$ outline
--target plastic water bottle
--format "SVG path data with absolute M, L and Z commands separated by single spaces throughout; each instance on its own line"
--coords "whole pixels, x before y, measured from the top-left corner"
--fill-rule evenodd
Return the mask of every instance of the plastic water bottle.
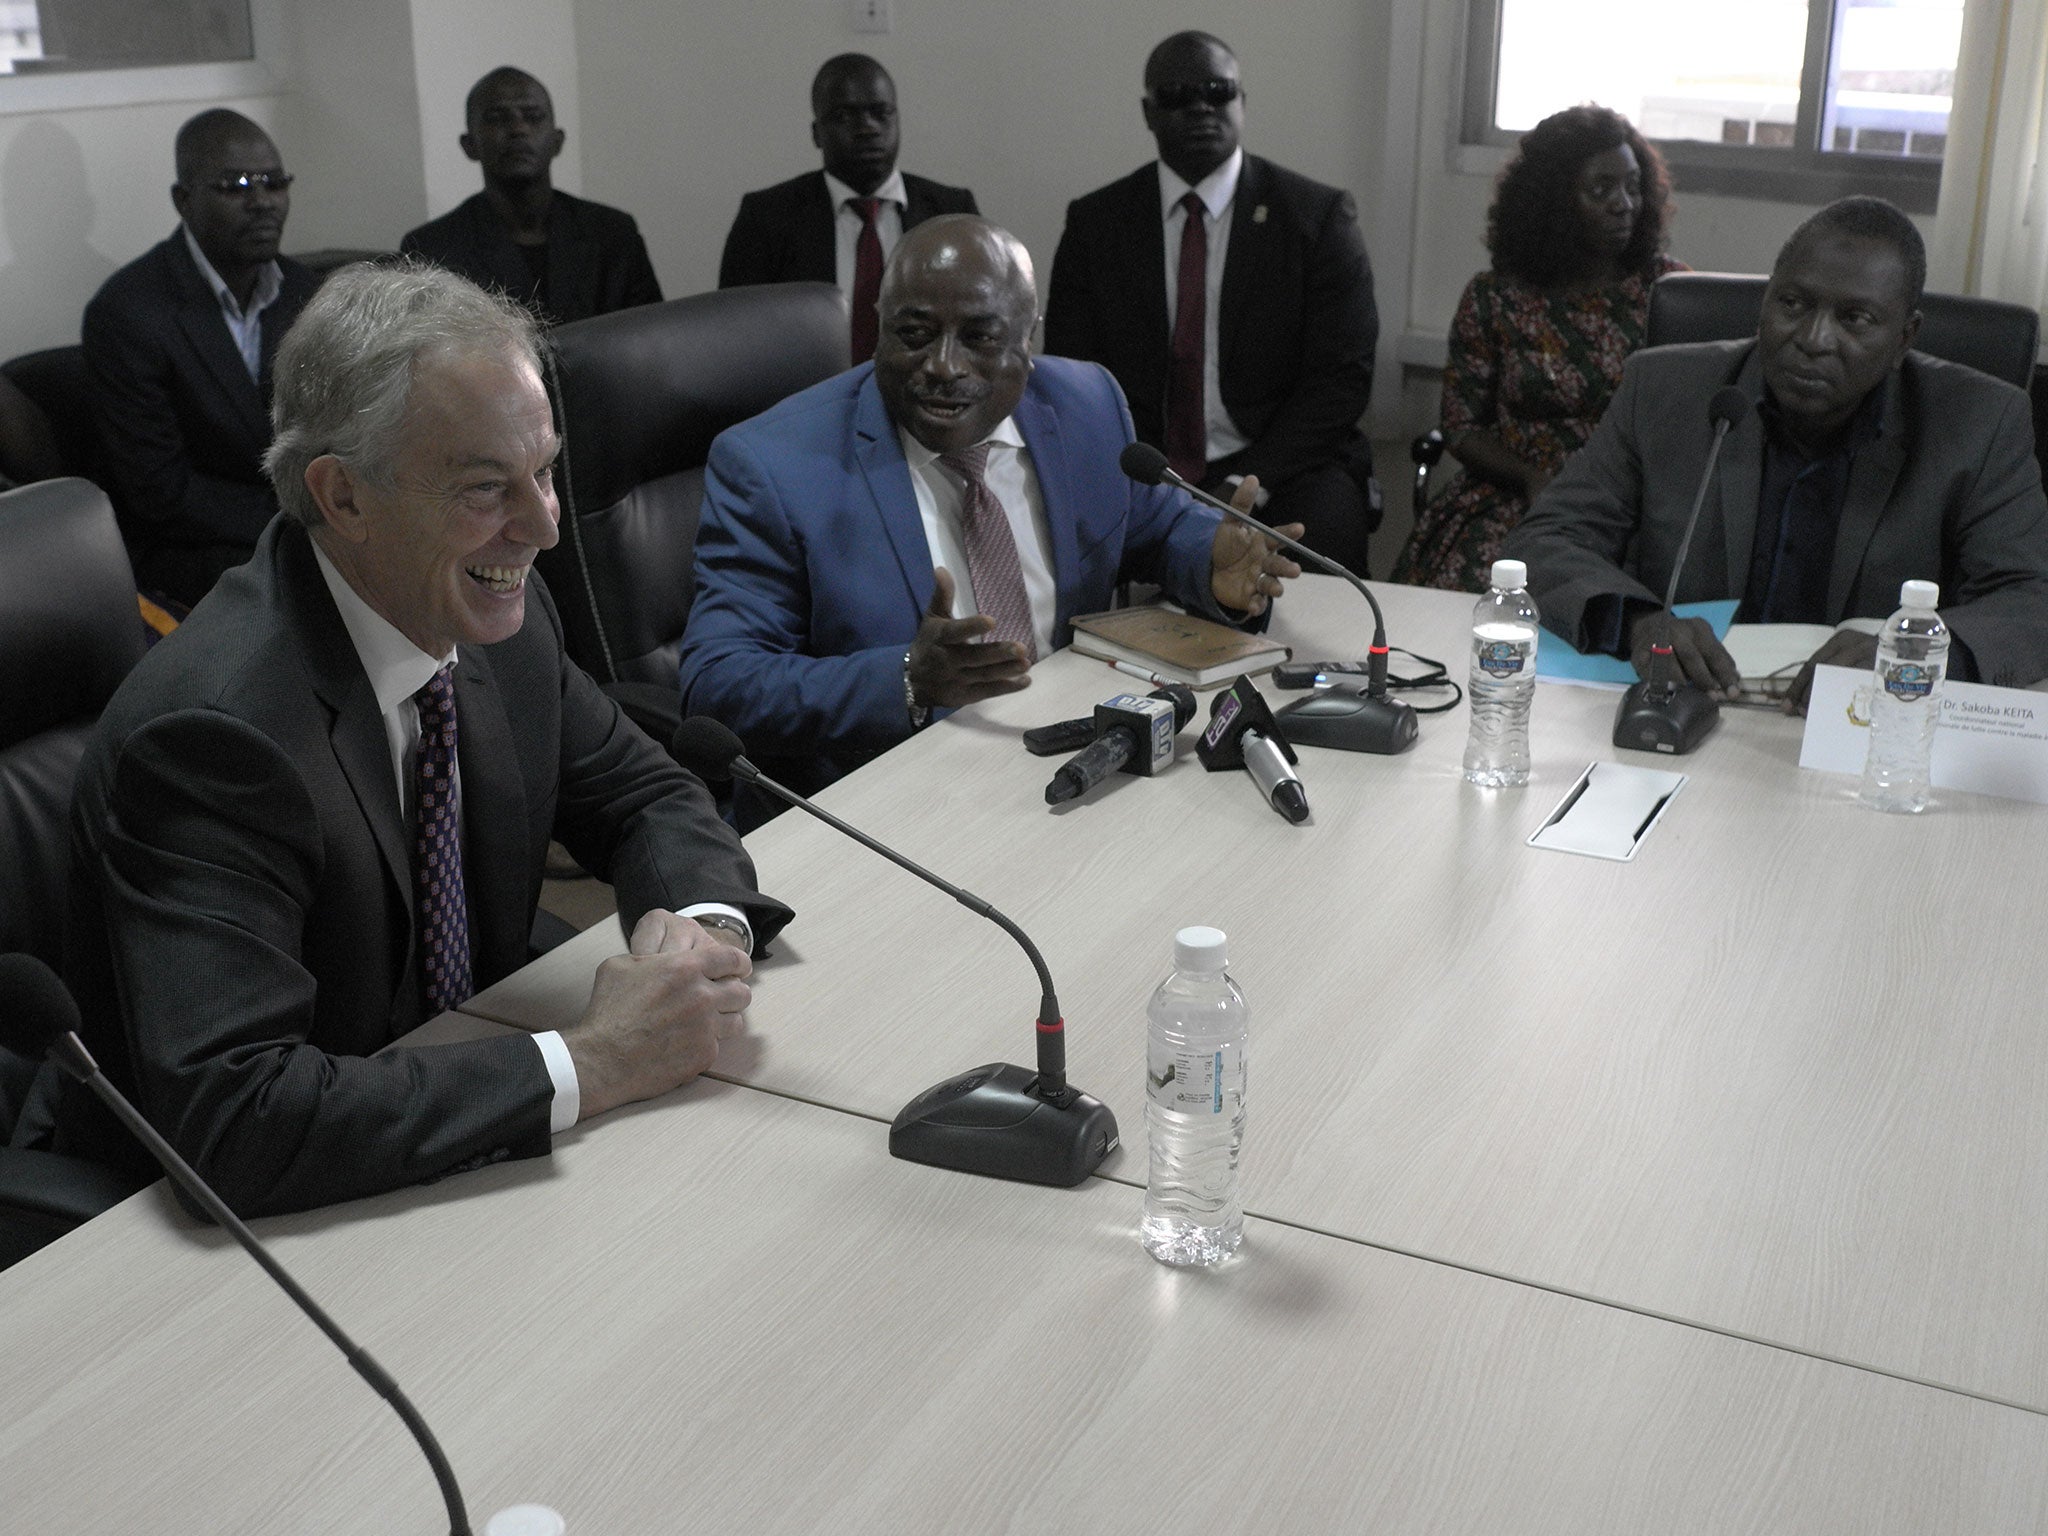
M 1468 691 L 1470 732 L 1463 762 L 1464 777 L 1471 783 L 1486 787 L 1524 786 L 1530 779 L 1528 720 L 1534 690 L 1539 618 L 1537 607 L 1526 589 L 1527 571 L 1522 561 L 1502 559 L 1492 565 L 1490 590 L 1477 604 L 1474 615 Z
M 1242 1242 L 1243 1215 L 1238 1192 L 1239 1157 L 1244 1133 L 1248 1010 L 1243 994 L 1226 970 L 1226 936 L 1218 929 L 1198 926 L 1181 929 L 1175 937 L 1173 970 L 1149 1001 L 1146 1122 L 1149 1142 L 1149 1173 L 1140 1238 L 1154 1259 L 1175 1266 L 1207 1266 L 1229 1257 Z
M 1888 619 L 1880 633 L 1871 694 L 1871 722 L 1860 796 L 1864 803 L 1885 812 L 1917 813 L 1928 805 L 1931 746 L 1940 715 L 1940 692 L 1947 670 L 1950 635 L 1937 610 L 1940 589 L 1934 581 L 1908 580 L 1902 585 L 1899 610 Z

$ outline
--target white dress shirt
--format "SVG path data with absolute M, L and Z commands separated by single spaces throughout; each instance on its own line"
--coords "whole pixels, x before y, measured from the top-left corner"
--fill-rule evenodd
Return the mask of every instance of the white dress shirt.
M 275 259 L 260 267 L 246 310 L 239 302 L 201 250 L 188 227 L 181 225 L 188 249 L 202 276 L 219 300 L 223 320 L 239 351 L 252 382 L 260 381 L 262 343 L 261 314 L 281 293 L 282 273 Z
M 1165 235 L 1165 282 L 1169 337 L 1177 316 L 1179 255 L 1187 214 L 1180 201 L 1193 190 L 1207 211 L 1204 331 L 1204 415 L 1207 433 L 1206 458 L 1210 463 L 1242 450 L 1249 443 L 1225 410 L 1220 390 L 1218 325 L 1225 263 L 1232 225 L 1234 198 L 1243 165 L 1243 151 L 1239 148 L 1215 171 L 1192 187 L 1160 161 L 1158 167 Z
M 1006 512 L 1017 551 L 1039 657 L 1052 653 L 1057 597 L 1043 497 L 1029 454 L 1013 418 L 1006 418 L 988 435 L 989 452 L 983 480 Z M 980 613 L 969 575 L 961 513 L 964 496 L 963 481 L 938 462 L 939 456 L 899 427 L 899 439 L 903 447 L 934 568 L 945 567 L 955 579 L 954 618 L 964 618 Z
M 413 697 L 445 665 L 454 659 L 454 654 L 437 659 L 422 651 L 357 594 L 315 541 L 316 561 L 372 687 L 384 728 L 405 825 L 410 827 L 417 811 L 414 768 L 420 733 L 419 713 Z M 549 1132 L 556 1135 L 574 1125 L 580 1116 L 580 1087 L 571 1054 L 558 1031 L 533 1034 L 553 1084 Z M 751 949 L 751 930 L 743 913 L 723 903 L 699 903 L 681 910 L 685 917 L 705 912 L 729 915 L 748 928 L 748 945 Z M 459 762 L 453 775 L 459 813 L 463 813 Z
M 853 292 L 857 242 L 863 226 L 861 215 L 849 202 L 862 196 L 828 172 L 823 176 L 835 210 L 835 268 L 837 287 L 851 300 Z M 903 214 L 907 206 L 907 194 L 900 170 L 892 170 L 890 176 L 868 196 L 881 200 L 875 221 L 884 267 L 901 235 Z

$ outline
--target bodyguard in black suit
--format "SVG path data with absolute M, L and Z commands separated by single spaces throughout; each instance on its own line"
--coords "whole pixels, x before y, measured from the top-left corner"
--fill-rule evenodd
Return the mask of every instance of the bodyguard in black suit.
M 973 192 L 896 171 L 900 131 L 894 82 L 879 62 L 862 54 L 835 56 L 822 66 L 812 82 L 812 139 L 823 155 L 824 168 L 744 196 L 724 248 L 719 275 L 720 288 L 794 281 L 835 282 L 848 297 L 853 321 L 853 362 L 867 362 L 874 350 L 874 307 L 881 269 L 902 232 L 942 213 L 979 213 Z M 859 255 L 864 217 L 859 204 L 874 201 L 873 266 L 864 271 Z
M 186 122 L 176 139 L 177 182 L 171 193 L 182 224 L 172 235 L 111 276 L 85 309 L 81 334 L 114 496 L 141 589 L 188 607 L 202 597 L 222 572 L 246 560 L 277 505 L 260 463 L 269 442 L 270 367 L 280 341 L 318 285 L 314 273 L 277 253 L 289 207 L 289 177 L 268 134 L 241 114 L 215 108 Z
M 176 1147 L 244 1214 L 299 1209 L 549 1150 L 551 1134 L 622 1103 L 663 1094 L 710 1065 L 748 1000 L 749 953 L 788 920 L 788 908 L 758 894 L 749 860 L 703 788 L 634 727 L 564 654 L 558 616 L 529 569 L 536 549 L 556 542 L 555 432 L 539 368 L 538 331 L 527 312 L 440 270 L 352 267 L 328 281 L 279 358 L 278 436 L 269 460 L 284 505 L 247 565 L 232 573 L 128 678 L 102 717 L 81 767 L 73 812 L 74 890 L 68 967 L 93 1051 Z M 632 953 L 600 965 L 589 1009 L 562 1031 L 377 1055 L 389 1041 L 523 964 L 550 837 L 615 886 Z M 67 1100 L 59 1144 L 153 1174 L 89 1094 Z
M 1161 42 L 1146 64 L 1143 111 L 1161 159 L 1072 203 L 1053 265 L 1045 323 L 1045 351 L 1102 363 L 1115 375 L 1129 399 L 1138 438 L 1164 450 L 1183 473 L 1214 490 L 1251 474 L 1273 495 L 1264 516 L 1307 525 L 1306 543 L 1363 571 L 1367 536 L 1380 515 L 1369 445 L 1357 426 L 1370 397 L 1378 322 L 1369 263 L 1351 196 L 1240 151 L 1244 99 L 1237 62 L 1225 44 L 1203 33 L 1182 33 Z M 1187 216 L 1179 199 L 1191 189 L 1202 200 L 1206 250 L 1205 326 L 1176 334 L 1178 275 Z M 1178 355 L 1181 380 L 1206 375 L 1200 395 L 1174 388 Z M 1186 423 L 1181 453 L 1168 438 L 1177 421 Z
M 512 67 L 499 67 L 477 82 L 466 101 L 466 130 L 459 141 L 466 155 L 482 167 L 485 188 L 443 216 L 406 233 L 399 248 L 522 301 L 548 323 L 564 323 L 661 300 L 663 295 L 635 220 L 628 213 L 552 189 L 551 166 L 563 147 L 566 135 L 555 124 L 550 94 L 535 77 Z

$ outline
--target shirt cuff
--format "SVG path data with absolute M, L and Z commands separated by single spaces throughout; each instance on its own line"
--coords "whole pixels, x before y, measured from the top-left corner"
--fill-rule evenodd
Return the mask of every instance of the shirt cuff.
M 559 1032 L 545 1031 L 532 1036 L 542 1055 L 554 1088 L 550 1112 L 550 1135 L 560 1134 L 576 1124 L 580 1116 L 580 1089 L 572 1057 Z
M 679 910 L 677 915 L 693 918 L 702 913 L 717 914 L 731 919 L 739 924 L 744 933 L 744 947 L 750 955 L 755 945 L 750 923 L 742 910 L 725 903 L 705 902 L 690 905 Z

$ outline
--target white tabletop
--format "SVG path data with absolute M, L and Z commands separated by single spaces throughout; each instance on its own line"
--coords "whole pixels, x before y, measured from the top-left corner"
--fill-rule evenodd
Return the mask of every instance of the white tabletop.
M 1191 754 L 1157 780 L 1123 778 L 1056 812 L 1041 801 L 1053 765 L 1021 751 L 1020 729 L 1077 713 L 1126 684 L 1101 665 L 1064 653 L 1039 666 L 1029 691 L 944 721 L 827 792 L 828 806 L 1007 911 L 1045 950 L 1068 1018 L 1070 1077 L 1116 1110 L 1128 1142 L 1105 1171 L 1142 1181 L 1142 1011 L 1181 924 L 1223 926 L 1254 1013 L 1246 1202 L 1257 1214 L 2038 1409 L 2048 1408 L 2047 1037 L 2037 1020 L 2048 977 L 2048 899 L 2028 875 L 2048 857 L 2048 810 L 1957 793 L 1922 818 L 1879 817 L 1854 803 L 1852 780 L 1798 771 L 1799 721 L 1738 709 L 1681 769 L 1693 777 L 1631 865 L 1532 850 L 1523 843 L 1589 760 L 1647 761 L 1607 744 L 1616 694 L 1544 683 L 1534 706 L 1535 783 L 1524 791 L 1480 792 L 1459 778 L 1466 711 L 1424 719 L 1419 747 L 1393 759 L 1302 749 L 1312 822 L 1290 827 L 1261 802 L 1245 774 L 1205 775 Z M 758 976 L 749 1036 L 728 1046 L 718 1069 L 736 1080 L 884 1119 L 938 1078 L 996 1059 L 1029 1062 L 1036 989 L 1026 961 L 995 928 L 794 812 L 750 837 L 763 886 L 793 903 L 799 917 Z M 472 1003 L 479 1014 L 531 1027 L 575 1016 L 597 959 L 621 943 L 608 924 Z M 1275 632 L 1316 657 L 1363 652 L 1364 604 L 1336 582 L 1303 580 L 1283 602 Z M 1470 598 L 1382 587 L 1395 641 L 1446 659 L 1460 676 Z
M 1168 1272 L 1136 1245 L 1136 1192 L 1102 1180 L 1063 1192 L 971 1179 L 889 1160 L 866 1121 L 708 1081 L 558 1138 L 554 1155 L 259 1226 L 284 1262 L 405 1386 L 439 1435 L 480 1526 L 493 1508 L 543 1500 L 566 1514 L 572 1536 L 637 1533 L 1271 1531 L 1447 1533 L 1980 1533 L 2037 1530 L 2048 1513 L 2048 1418 L 1266 1222 L 1251 1222 L 1242 1259 L 1211 1275 Z M 432 1478 L 395 1417 L 231 1243 L 183 1221 L 159 1186 L 0 1276 L 0 1506 L 8 1532 L 379 1533 L 444 1530 Z

